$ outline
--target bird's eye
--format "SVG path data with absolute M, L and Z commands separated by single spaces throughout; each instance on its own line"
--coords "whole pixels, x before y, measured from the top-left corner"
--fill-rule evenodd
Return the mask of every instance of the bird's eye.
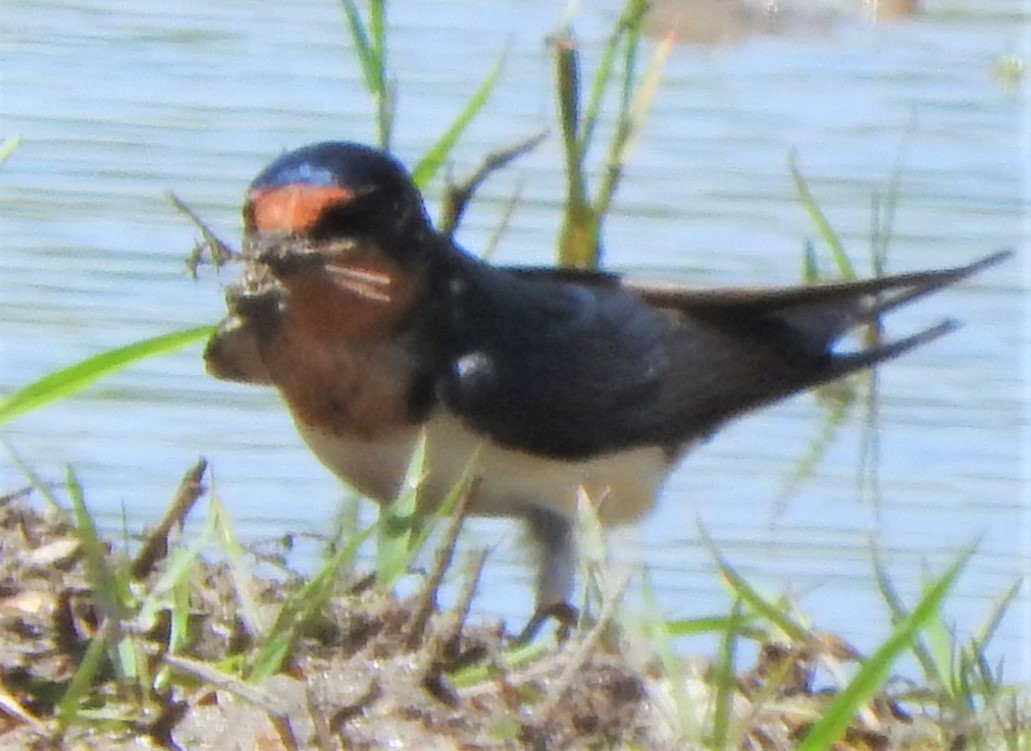
M 310 235 L 316 238 L 325 238 L 366 234 L 372 232 L 380 222 L 379 214 L 381 206 L 377 192 L 370 191 L 330 205 L 323 209 L 309 231 Z

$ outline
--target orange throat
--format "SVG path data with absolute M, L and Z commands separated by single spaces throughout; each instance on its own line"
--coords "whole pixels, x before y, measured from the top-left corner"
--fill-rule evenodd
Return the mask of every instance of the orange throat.
M 281 282 L 288 292 L 283 318 L 274 337 L 263 350 L 273 381 L 286 400 L 297 423 L 330 434 L 369 437 L 381 435 L 409 422 L 409 392 L 412 378 L 409 362 L 395 336 L 400 324 L 412 314 L 424 285 L 417 275 L 405 271 L 382 253 L 356 253 L 338 262 L 292 274 Z

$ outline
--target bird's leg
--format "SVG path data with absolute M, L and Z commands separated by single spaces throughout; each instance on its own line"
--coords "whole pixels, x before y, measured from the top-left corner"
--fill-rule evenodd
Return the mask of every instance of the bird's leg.
M 539 563 L 536 584 L 536 601 L 534 614 L 517 638 L 517 642 L 524 643 L 532 639 L 547 618 L 554 618 L 560 625 L 560 638 L 567 636 L 570 628 L 577 619 L 577 611 L 568 601 L 573 587 L 575 564 L 575 535 L 572 521 L 562 514 L 537 506 L 532 506 L 524 513 L 531 537 L 538 547 Z

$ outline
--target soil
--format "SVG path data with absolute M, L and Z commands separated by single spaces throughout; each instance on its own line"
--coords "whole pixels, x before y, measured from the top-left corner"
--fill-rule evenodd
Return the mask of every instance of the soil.
M 241 680 L 261 644 L 255 619 L 268 628 L 300 580 L 251 578 L 249 610 L 241 601 L 239 580 L 229 563 L 194 561 L 184 588 L 161 594 L 176 560 L 169 542 L 202 490 L 203 463 L 189 472 L 171 510 L 131 557 L 78 531 L 66 512 L 21 493 L 0 498 L 0 747 L 7 751 L 63 749 L 134 751 L 138 749 L 253 751 L 417 749 L 421 751 L 586 750 L 692 751 L 681 728 L 712 726 L 714 668 L 678 662 L 675 669 L 655 656 L 660 649 L 622 633 L 604 607 L 597 623 L 579 628 L 568 640 L 529 646 L 530 659 L 515 661 L 512 638 L 499 623 L 467 619 L 468 601 L 447 612 L 436 609 L 433 571 L 422 590 L 406 600 L 380 590 L 367 578 L 340 581 L 316 613 L 305 618 L 279 669 L 267 680 Z M 841 641 L 826 636 L 803 647 L 770 642 L 761 646 L 756 666 L 736 678 L 728 707 L 734 730 L 723 747 L 754 751 L 793 749 L 834 694 L 813 686 L 817 666 L 856 658 Z M 887 696 L 878 696 L 857 717 L 836 751 L 945 748 L 940 726 L 925 715 L 912 716 Z M 113 649 L 130 649 L 138 676 L 121 675 L 110 655 Z M 187 614 L 174 655 L 168 652 L 175 627 L 171 604 L 179 596 L 178 612 Z M 96 585 L 96 581 L 129 581 L 127 593 Z
M 340 582 L 339 591 L 305 627 L 281 672 L 265 681 L 246 684 L 227 670 L 234 656 L 245 655 L 256 645 L 244 622 L 229 565 L 200 563 L 190 577 L 190 639 L 177 655 L 167 655 L 169 620 L 167 610 L 146 623 L 130 617 L 119 626 L 155 677 L 165 667 L 175 674 L 147 696 L 106 664 L 99 670 L 74 722 L 61 728 L 59 702 L 74 680 L 92 640 L 104 637 L 104 597 L 94 590 L 82 539 L 65 512 L 10 495 L 0 505 L 0 745 L 7 750 L 57 748 L 123 750 L 150 748 L 191 749 L 438 749 L 589 748 L 632 741 L 651 749 L 644 677 L 616 653 L 601 646 L 584 651 L 576 638 L 520 668 L 505 667 L 503 656 L 512 643 L 499 624 L 469 625 L 461 612 L 431 612 L 419 635 L 412 637 L 424 601 L 418 594 L 405 601 L 360 582 Z M 256 581 L 257 608 L 271 619 L 290 588 L 288 581 Z M 454 687 L 448 674 L 473 663 L 488 668 L 484 678 L 468 686 Z M 154 569 L 133 584 L 137 596 L 157 589 L 165 561 L 157 561 Z M 133 563 L 109 547 L 105 552 L 108 564 L 125 568 Z

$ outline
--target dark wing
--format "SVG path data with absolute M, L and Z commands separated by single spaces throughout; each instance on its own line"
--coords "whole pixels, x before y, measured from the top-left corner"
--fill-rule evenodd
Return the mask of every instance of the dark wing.
M 662 418 L 654 412 L 662 389 L 673 374 L 669 357 L 675 325 L 666 315 L 650 307 L 619 285 L 618 278 L 581 272 L 511 271 L 471 263 L 460 271 L 461 280 L 451 306 L 452 316 L 448 328 L 448 353 L 437 376 L 437 393 L 446 406 L 474 428 L 505 445 L 555 457 L 576 458 L 615 448 L 659 441 L 652 426 Z
M 666 285 L 622 284 L 613 275 L 541 270 L 503 270 L 471 262 L 457 272 L 446 357 L 437 375 L 437 392 L 445 405 L 476 429 L 509 446 L 560 458 L 578 458 L 605 451 L 644 445 L 676 446 L 707 434 L 740 413 L 889 358 L 952 330 L 949 321 L 908 338 L 841 355 L 833 351 L 834 342 L 851 328 L 897 306 L 963 278 L 1005 257 L 1001 254 L 964 268 L 813 287 L 765 290 L 692 291 Z
M 693 289 L 680 284 L 642 279 L 622 278 L 622 284 L 654 306 L 672 309 L 687 313 L 725 308 L 741 311 L 751 310 L 765 312 L 820 305 L 847 297 L 856 298 L 863 294 L 879 296 L 876 311 L 879 315 L 926 294 L 959 281 L 1012 257 L 1013 253 L 1007 250 L 992 254 L 965 266 L 946 269 L 898 274 L 853 281 L 820 282 L 804 286 Z

